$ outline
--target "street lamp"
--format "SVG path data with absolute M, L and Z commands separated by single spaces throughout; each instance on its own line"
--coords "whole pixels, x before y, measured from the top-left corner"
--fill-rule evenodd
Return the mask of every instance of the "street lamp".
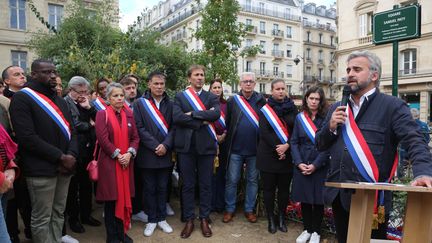
M 306 94 L 305 93 L 305 87 L 306 89 L 304 74 L 305 76 L 304 69 L 304 64 L 303 67 L 303 80 L 300 82 L 302 91 L 302 95 Z M 298 55 L 297 54 L 293 61 L 295 63 L 296 67 L 300 62 L 301 61 L 300 58 L 303 60 L 305 59 L 302 56 Z
M 295 61 L 293 62 L 297 65 L 296 66 L 300 63 L 300 59 L 299 59 L 300 57 L 303 61 L 304 59 L 302 56 L 298 55 L 296 55 L 296 56 L 293 61 Z

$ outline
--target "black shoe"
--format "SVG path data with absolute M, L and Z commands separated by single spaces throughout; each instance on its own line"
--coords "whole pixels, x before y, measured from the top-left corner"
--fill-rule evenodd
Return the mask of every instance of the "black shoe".
M 276 227 L 275 218 L 273 214 L 269 214 L 271 215 L 268 215 L 268 231 L 272 234 L 276 233 L 277 229 Z
M 278 226 L 279 231 L 283 232 L 287 232 L 287 228 L 285 220 L 285 214 L 284 212 L 280 212 L 279 215 L 279 228 Z
M 92 226 L 100 226 L 101 224 L 101 222 L 91 216 L 90 215 L 87 219 L 83 219 L 82 222 L 82 224 L 84 224 Z
M 84 233 L 85 231 L 85 230 L 82 224 L 77 220 L 69 220 L 69 226 L 72 231 L 76 233 Z
M 124 243 L 133 243 L 132 237 L 131 239 L 126 233 L 124 236 Z

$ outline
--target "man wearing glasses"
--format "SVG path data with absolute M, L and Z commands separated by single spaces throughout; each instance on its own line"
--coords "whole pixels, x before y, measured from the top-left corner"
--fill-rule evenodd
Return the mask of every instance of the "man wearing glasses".
M 76 233 L 83 233 L 85 230 L 82 224 L 86 224 L 92 226 L 100 226 L 102 223 L 91 216 L 92 194 L 92 184 L 90 180 L 86 169 L 89 162 L 93 159 L 92 154 L 94 149 L 95 141 L 94 121 L 97 111 L 94 107 L 90 105 L 89 95 L 90 83 L 84 77 L 78 76 L 73 76 L 68 83 L 69 92 L 64 98 L 67 103 L 72 115 L 73 125 L 75 127 L 78 137 L 78 141 L 79 155 L 77 159 L 76 175 L 72 176 L 69 188 L 66 211 L 69 217 L 69 225 L 72 231 Z
M 246 166 L 246 183 L 244 211 L 244 215 L 249 222 L 254 223 L 258 220 L 253 212 L 255 205 L 258 188 L 258 172 L 256 168 L 256 157 L 258 134 L 258 116 L 260 108 L 265 105 L 266 101 L 262 95 L 254 91 L 255 84 L 255 73 L 250 72 L 246 72 L 240 75 L 240 85 L 241 89 L 239 93 L 228 100 L 226 122 L 228 130 L 226 142 L 228 147 L 228 163 L 226 181 L 225 199 L 226 207 L 223 219 L 224 224 L 230 222 L 234 215 L 236 207 L 237 186 L 241 176 L 241 172 L 244 163 Z

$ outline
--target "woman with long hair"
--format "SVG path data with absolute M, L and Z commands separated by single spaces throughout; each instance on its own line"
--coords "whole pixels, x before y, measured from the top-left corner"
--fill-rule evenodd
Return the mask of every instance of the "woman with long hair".
M 289 141 L 290 137 L 297 113 L 297 109 L 293 102 L 288 96 L 284 80 L 277 79 L 271 82 L 271 97 L 268 98 L 266 105 L 262 107 L 259 116 L 259 142 L 257 152 L 257 169 L 259 169 L 263 185 L 264 202 L 268 219 L 268 231 L 273 234 L 279 229 L 281 232 L 287 232 L 287 227 L 285 221 L 285 211 L 288 203 L 293 167 L 292 165 Z M 279 224 L 277 227 L 274 212 L 276 189 L 278 198 L 277 199 L 279 219 Z
M 327 104 L 324 92 L 320 87 L 311 87 L 306 93 L 303 98 L 302 107 L 302 112 L 298 114 L 291 139 L 291 151 L 295 168 L 293 178 L 292 197 L 294 201 L 301 202 L 301 208 L 303 217 L 304 229 L 300 236 L 296 239 L 296 243 L 306 243 L 308 239 L 310 243 L 319 243 L 320 239 L 320 230 L 324 212 L 323 193 L 324 182 L 326 177 L 326 164 L 329 158 L 327 152 L 318 152 L 315 146 L 315 133 L 323 124 L 327 111 Z
M 135 121 L 132 112 L 124 103 L 125 97 L 125 93 L 121 84 L 116 83 L 112 83 L 107 86 L 106 96 L 109 103 L 105 110 L 99 111 L 96 116 L 96 136 L 101 147 L 98 162 L 98 172 L 99 176 L 97 185 L 96 196 L 96 200 L 105 202 L 104 217 L 107 236 L 106 242 L 120 242 L 129 243 L 133 241 L 126 233 L 130 227 L 130 222 L 132 210 L 131 199 L 134 195 L 134 185 L 133 160 L 136 155 L 139 143 L 139 139 Z
M 219 120 L 214 123 L 215 128 L 219 147 L 219 151 L 217 159 L 218 163 L 216 168 L 215 166 L 215 172 L 212 179 L 212 211 L 222 213 L 225 207 L 225 203 L 224 199 L 225 195 L 225 180 L 227 156 L 226 152 L 225 141 L 226 133 L 227 131 L 225 121 L 225 117 L 227 109 L 227 102 L 224 96 L 223 92 L 222 79 L 216 78 L 210 82 L 210 86 L 209 91 L 219 97 L 221 116 Z

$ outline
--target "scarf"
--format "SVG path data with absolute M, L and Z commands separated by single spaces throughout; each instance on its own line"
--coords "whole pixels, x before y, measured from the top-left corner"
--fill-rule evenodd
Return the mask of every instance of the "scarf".
M 273 109 L 278 116 L 279 117 L 283 117 L 291 112 L 293 112 L 297 113 L 296 111 L 296 107 L 294 104 L 294 102 L 290 99 L 286 97 L 283 101 L 277 101 L 272 98 L 274 97 L 270 97 L 267 102 Z
M 124 232 L 127 232 L 129 230 L 132 210 L 131 202 L 129 173 L 130 167 L 123 168 L 116 159 L 115 164 L 116 179 L 117 193 L 117 198 L 115 210 L 115 216 L 123 221 Z M 122 109 L 120 113 L 121 119 L 121 125 L 120 125 L 116 116 L 115 112 L 111 106 L 108 106 L 106 110 L 106 114 L 108 118 L 108 123 L 110 123 L 114 131 L 114 145 L 120 149 L 120 154 L 126 153 L 129 147 L 128 127 L 126 115 L 125 108 Z

